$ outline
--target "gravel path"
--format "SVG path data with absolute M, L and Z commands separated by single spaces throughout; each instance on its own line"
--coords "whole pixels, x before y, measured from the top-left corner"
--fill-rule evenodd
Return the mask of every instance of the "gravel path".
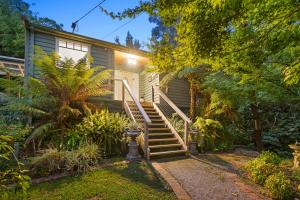
M 190 158 L 186 159 L 171 161 L 160 162 L 159 164 L 162 168 L 166 170 L 174 177 L 191 196 L 193 199 L 206 200 L 243 200 L 264 199 L 268 199 L 258 195 L 254 189 L 242 182 L 236 174 L 225 171 L 218 168 L 197 160 Z

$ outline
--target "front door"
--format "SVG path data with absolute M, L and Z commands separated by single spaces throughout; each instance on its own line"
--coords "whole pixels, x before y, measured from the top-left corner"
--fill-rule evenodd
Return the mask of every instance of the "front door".
M 114 70 L 114 75 L 115 79 L 127 80 L 130 88 L 131 88 L 132 91 L 134 96 L 139 100 L 139 74 L 137 73 L 120 70 Z M 114 88 L 114 99 L 117 100 L 122 100 L 122 85 L 121 81 L 115 81 Z M 128 93 L 129 92 L 125 91 L 125 100 L 127 100 L 132 101 L 132 99 Z

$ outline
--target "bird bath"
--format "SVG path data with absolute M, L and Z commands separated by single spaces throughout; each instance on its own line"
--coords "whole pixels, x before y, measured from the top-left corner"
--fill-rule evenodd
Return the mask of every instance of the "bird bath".
M 293 164 L 294 162 L 293 168 L 297 168 L 299 167 L 300 159 L 300 143 L 297 142 L 294 144 L 288 146 L 295 152 L 292 153 L 294 158 Z
M 141 132 L 141 130 L 137 129 L 127 129 L 126 131 L 126 135 L 130 137 L 130 141 L 128 145 L 129 149 L 129 151 L 127 155 L 127 159 L 131 161 L 137 160 L 141 159 L 141 156 L 138 151 L 138 145 L 136 139 L 140 134 Z

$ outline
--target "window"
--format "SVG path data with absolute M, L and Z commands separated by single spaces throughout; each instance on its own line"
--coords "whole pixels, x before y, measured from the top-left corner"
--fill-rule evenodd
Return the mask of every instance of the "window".
M 71 59 L 76 62 L 82 58 L 89 54 L 89 46 L 86 44 L 81 43 L 63 39 L 58 39 L 58 53 L 61 58 L 64 59 L 66 58 Z

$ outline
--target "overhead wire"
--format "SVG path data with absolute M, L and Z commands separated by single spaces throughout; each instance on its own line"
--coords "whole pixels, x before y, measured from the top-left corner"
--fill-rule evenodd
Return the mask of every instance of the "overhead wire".
M 77 20 L 71 24 L 71 28 L 74 30 L 71 32 L 75 33 L 74 32 L 77 27 L 77 32 L 78 30 L 78 22 L 84 18 L 88 15 L 98 7 L 106 1 L 107 0 L 102 0 L 101 2 L 91 9 L 81 17 Z
M 104 39 L 108 37 L 109 36 L 122 28 L 130 23 L 138 17 L 141 15 L 137 15 L 136 17 L 131 19 L 118 27 L 112 31 L 102 37 L 102 39 Z

